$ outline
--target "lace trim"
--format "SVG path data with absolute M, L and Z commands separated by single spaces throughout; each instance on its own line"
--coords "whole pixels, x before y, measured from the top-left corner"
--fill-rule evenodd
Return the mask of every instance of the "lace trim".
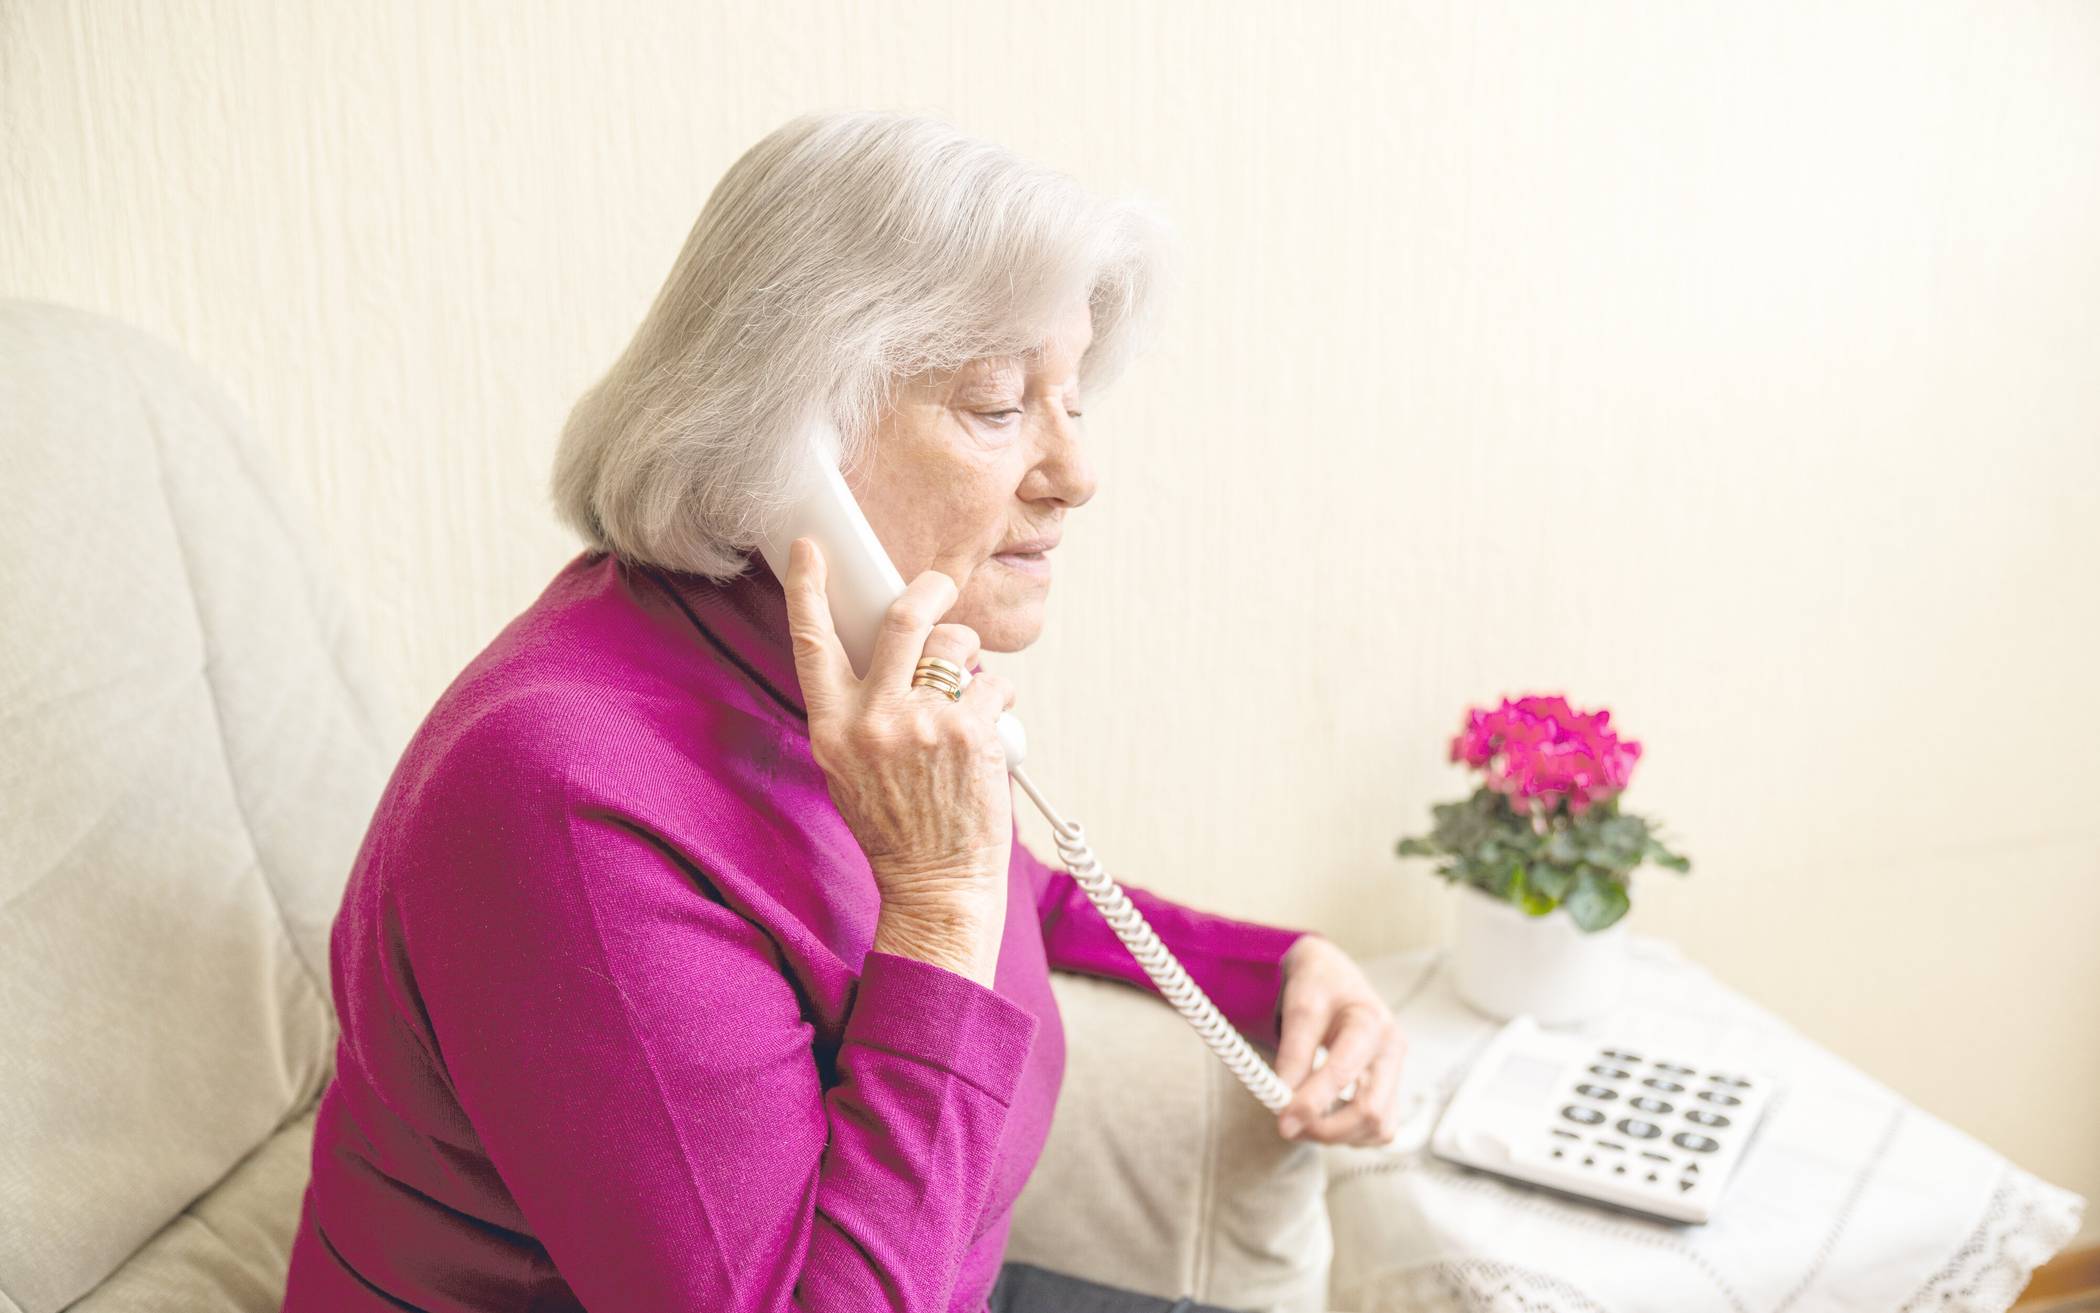
M 2006 1166 L 1979 1223 L 1955 1253 L 1898 1312 L 1929 1310 L 1992 1313 L 2007 1308 L 2025 1287 L 2034 1269 L 2061 1249 L 2077 1232 L 2084 1206 L 2081 1197 L 2048 1185 L 2017 1167 Z

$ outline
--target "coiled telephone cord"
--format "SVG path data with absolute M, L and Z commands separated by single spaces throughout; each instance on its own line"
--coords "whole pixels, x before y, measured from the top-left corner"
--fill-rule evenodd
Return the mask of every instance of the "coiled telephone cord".
M 1106 872 L 1086 842 L 1081 824 L 1063 819 L 1017 765 L 1010 772 L 1052 826 L 1061 859 L 1086 895 L 1165 998 L 1198 1034 L 1231 1073 L 1270 1111 L 1281 1111 L 1291 1100 L 1291 1090 L 1222 1014 L 1158 937 L 1137 907 Z

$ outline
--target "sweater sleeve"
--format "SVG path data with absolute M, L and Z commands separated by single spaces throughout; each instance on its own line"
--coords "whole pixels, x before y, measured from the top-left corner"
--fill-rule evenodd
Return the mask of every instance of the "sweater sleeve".
M 835 1083 L 825 1088 L 811 1025 L 771 937 L 716 897 L 703 871 L 628 819 L 579 806 L 554 785 L 560 800 L 516 808 L 452 845 L 459 859 L 444 881 L 423 881 L 398 907 L 417 994 L 458 1102 L 534 1235 L 585 1307 L 610 1309 L 807 1310 L 944 1310 L 993 1179 L 1002 1130 L 1038 1025 L 1032 1013 L 965 977 L 910 958 L 868 953 L 835 1059 Z
M 1254 1043 L 1273 1050 L 1278 1042 L 1283 955 L 1306 932 L 1255 924 L 1199 911 L 1126 884 L 1121 887 L 1169 949 L 1230 1022 Z M 1100 915 L 1069 872 L 1042 862 L 1019 840 L 1017 827 L 1010 865 L 1026 872 L 1035 896 L 1048 964 L 1053 968 L 1119 979 L 1146 989 L 1153 988 L 1148 976 Z

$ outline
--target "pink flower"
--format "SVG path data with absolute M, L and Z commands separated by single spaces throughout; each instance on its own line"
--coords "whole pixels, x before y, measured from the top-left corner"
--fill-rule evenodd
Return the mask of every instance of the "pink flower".
M 1569 812 L 1578 817 L 1594 804 L 1624 791 L 1642 749 L 1638 741 L 1622 741 L 1608 728 L 1609 710 L 1585 713 L 1572 708 L 1563 696 L 1528 695 L 1513 701 L 1506 696 L 1494 710 L 1468 709 L 1464 724 L 1450 744 L 1450 759 L 1482 770 L 1489 787 L 1507 796 L 1517 811 L 1529 815 L 1535 802 L 1549 812 L 1565 799 Z

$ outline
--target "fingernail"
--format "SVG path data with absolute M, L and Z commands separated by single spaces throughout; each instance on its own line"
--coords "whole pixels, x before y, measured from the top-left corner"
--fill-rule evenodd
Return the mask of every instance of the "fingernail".
M 1297 1116 L 1287 1115 L 1281 1119 L 1279 1128 L 1282 1135 L 1287 1138 L 1295 1137 L 1302 1127 L 1303 1123 Z

